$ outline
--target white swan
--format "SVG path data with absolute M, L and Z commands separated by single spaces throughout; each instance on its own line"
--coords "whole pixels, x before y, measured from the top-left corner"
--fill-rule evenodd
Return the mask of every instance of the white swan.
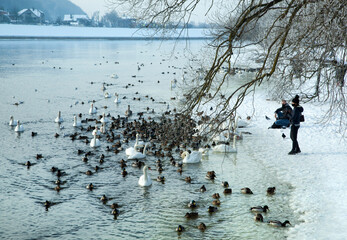
M 102 126 L 100 128 L 100 132 L 104 134 L 106 133 L 106 124 L 104 123 L 102 123 Z
M 74 120 L 73 127 L 81 127 L 82 126 L 81 121 L 78 120 L 76 116 L 74 116 Z
M 136 137 L 136 146 L 139 147 L 144 147 L 145 146 L 145 142 L 144 141 L 140 141 L 139 139 L 139 135 L 137 132 Z
M 102 123 L 108 123 L 109 121 L 109 120 L 105 115 L 105 114 L 104 112 L 100 121 Z
M 98 130 L 98 126 L 96 124 L 94 131 L 93 129 L 92 135 L 99 135 L 102 133 Z
M 236 145 L 236 140 L 237 136 L 235 135 L 234 134 L 233 141 L 233 146 L 231 146 L 228 144 L 222 143 L 217 145 L 212 148 L 213 150 L 213 152 L 224 153 L 230 153 L 237 152 Z
M 202 153 L 198 151 L 192 151 L 190 155 L 188 151 L 186 151 L 182 153 L 182 157 L 184 157 L 183 161 L 181 162 L 189 164 L 197 163 L 201 162 L 202 157 Z
M 63 122 L 63 118 L 61 116 L 61 110 L 60 112 L 59 110 L 58 115 L 55 119 L 56 124 L 57 123 L 59 123 Z
M 18 121 L 16 119 L 15 121 L 13 116 L 10 116 L 9 126 L 16 126 Z
M 21 124 L 20 126 L 20 121 L 18 119 L 17 123 L 17 126 L 15 128 L 15 132 L 23 132 L 24 130 L 24 128 Z
M 147 172 L 149 168 L 146 164 L 143 168 L 143 174 L 139 179 L 138 184 L 143 187 L 150 186 L 152 183 L 152 179 L 151 181 L 150 177 Z
M 116 92 L 115 94 L 116 98 L 115 97 L 114 103 L 119 104 L 121 102 L 119 98 L 119 96 Z
M 235 124 L 234 129 L 239 128 L 244 128 L 248 126 L 251 122 L 251 118 L 248 116 L 246 120 L 241 119 L 240 115 L 239 117 L 238 115 L 235 119 Z
M 104 98 L 111 98 L 111 95 L 107 92 L 104 93 Z
M 93 139 L 92 139 L 90 143 L 90 147 L 94 147 L 95 148 L 100 146 L 101 145 L 100 140 L 96 138 L 96 136 L 95 134 Z
M 117 74 L 113 74 L 112 73 L 111 78 L 118 79 L 119 78 Z
M 147 143 L 144 148 L 142 153 L 137 151 L 133 154 L 128 157 L 128 160 L 142 159 L 146 158 L 146 149 L 148 145 Z
M 133 155 L 138 152 L 137 149 L 137 147 L 139 147 L 138 143 L 139 139 L 137 135 L 139 134 L 136 134 L 136 141 L 134 145 L 134 147 L 130 147 L 126 149 L 125 148 L 125 153 L 128 157 L 129 156 Z
M 97 112 L 96 108 L 95 108 L 93 103 L 91 103 L 91 108 L 90 106 L 89 114 L 92 114 L 90 115 L 95 114 L 97 113 Z

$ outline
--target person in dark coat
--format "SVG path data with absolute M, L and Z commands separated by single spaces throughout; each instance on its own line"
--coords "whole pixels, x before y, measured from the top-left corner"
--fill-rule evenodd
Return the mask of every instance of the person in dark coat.
M 292 142 L 292 150 L 287 154 L 292 155 L 302 152 L 301 151 L 297 140 L 298 130 L 300 127 L 300 119 L 303 111 L 304 111 L 303 107 L 299 105 L 299 97 L 297 94 L 292 101 L 292 106 L 294 107 L 291 119 L 290 118 L 291 128 L 290 135 Z
M 282 106 L 275 111 L 275 116 L 276 120 L 270 128 L 285 128 L 290 126 L 290 121 L 292 114 L 292 109 L 288 103 L 287 104 L 286 100 L 282 100 Z

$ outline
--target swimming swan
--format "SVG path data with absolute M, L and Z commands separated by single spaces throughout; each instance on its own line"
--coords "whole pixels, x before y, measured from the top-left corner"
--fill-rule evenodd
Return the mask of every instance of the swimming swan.
M 236 145 L 236 140 L 237 136 L 235 135 L 233 139 L 233 146 L 230 146 L 230 145 L 226 143 L 222 143 L 217 145 L 212 148 L 213 150 L 213 152 L 224 153 L 235 153 L 237 152 Z
M 142 153 L 140 152 L 135 151 L 137 152 L 133 154 L 128 157 L 129 160 L 142 159 L 146 158 L 146 149 L 148 145 L 147 143 L 144 148 Z
M 90 147 L 94 147 L 95 148 L 100 146 L 101 144 L 100 145 L 100 140 L 96 138 L 96 135 L 93 136 L 95 137 L 91 140 L 90 145 Z
M 76 115 L 75 117 L 74 115 L 74 120 L 73 127 L 81 127 L 82 126 L 81 121 L 78 120 Z
M 102 133 L 98 130 L 98 126 L 95 126 L 95 129 L 93 130 L 92 135 L 99 135 Z
M 91 108 L 90 106 L 89 114 L 92 114 L 90 115 L 95 114 L 97 113 L 97 112 L 96 108 L 94 106 L 92 102 L 91 104 Z
M 17 126 L 15 128 L 15 132 L 23 132 L 24 130 L 24 128 L 21 124 L 20 126 L 20 121 L 18 119 L 17 123 Z
M 119 104 L 121 102 L 119 98 L 119 96 L 116 92 L 115 94 L 116 98 L 115 97 L 114 103 Z
M 59 123 L 63 122 L 63 118 L 61 116 L 61 110 L 60 112 L 59 110 L 58 115 L 55 119 L 56 124 L 57 123 Z
M 198 151 L 193 151 L 191 154 L 187 151 L 186 151 L 182 153 L 182 155 L 184 158 L 182 162 L 188 164 L 198 163 L 201 162 L 202 157 L 202 153 Z
M 104 112 L 100 121 L 103 123 L 108 123 L 109 121 L 109 120 L 105 115 L 105 114 Z
M 145 165 L 143 168 L 143 174 L 139 179 L 138 184 L 143 187 L 150 186 L 152 183 L 152 179 L 151 181 L 150 177 L 147 172 L 149 168 L 149 167 Z
M 9 126 L 16 126 L 18 121 L 16 119 L 15 121 L 13 116 L 10 116 Z

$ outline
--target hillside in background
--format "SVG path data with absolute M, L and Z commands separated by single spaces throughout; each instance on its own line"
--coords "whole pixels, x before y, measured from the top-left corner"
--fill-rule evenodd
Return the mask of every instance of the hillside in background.
M 62 17 L 66 14 L 85 14 L 83 10 L 79 7 L 73 3 L 67 0 L 0 0 L 0 9 L 3 9 L 12 13 L 17 12 L 25 8 L 35 8 L 40 10 L 44 12 L 46 20 L 55 21 L 58 17 Z

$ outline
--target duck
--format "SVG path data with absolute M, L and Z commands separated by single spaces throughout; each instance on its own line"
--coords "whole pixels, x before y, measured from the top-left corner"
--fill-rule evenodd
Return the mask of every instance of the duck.
M 185 214 L 185 218 L 190 219 L 194 219 L 198 217 L 198 213 L 196 212 L 188 212 Z
M 216 175 L 214 171 L 208 171 L 205 177 L 206 179 L 213 180 L 216 178 Z
M 217 199 L 221 198 L 220 197 L 219 193 L 214 193 L 212 196 L 212 198 Z
M 147 143 L 144 148 L 142 153 L 140 152 L 135 151 L 137 152 L 133 154 L 128 157 L 128 160 L 143 159 L 147 158 L 146 157 L 146 149 L 148 145 Z
M 116 98 L 115 97 L 114 103 L 118 104 L 121 103 L 120 98 L 119 100 L 119 96 L 116 92 L 115 94 Z
M 21 125 L 19 119 L 17 122 L 17 126 L 16 126 L 14 131 L 17 132 L 24 132 L 24 127 Z
M 95 188 L 94 187 L 92 183 L 89 184 L 85 187 L 91 191 Z
M 223 181 L 222 184 L 222 186 L 226 188 L 230 186 L 229 185 L 227 181 Z
M 215 199 L 217 200 L 213 200 L 212 203 L 214 205 L 215 205 L 219 206 L 221 202 L 219 201 L 221 200 Z
M 198 229 L 202 231 L 205 231 L 207 227 L 206 226 L 202 221 L 198 226 Z
M 291 225 L 291 223 L 287 220 L 283 222 L 283 223 L 277 220 L 271 220 L 267 223 L 270 225 L 276 227 L 286 227 L 287 224 Z
M 208 212 L 211 213 L 215 212 L 219 209 L 218 208 L 213 206 L 209 206 L 208 208 Z
M 102 123 L 109 123 L 109 119 L 105 116 L 105 114 L 104 112 L 100 121 Z
M 191 177 L 189 176 L 185 178 L 185 180 L 187 183 L 191 183 Z
M 93 136 L 95 137 L 91 140 L 90 145 L 90 147 L 97 148 L 95 147 L 100 147 L 101 145 L 100 140 L 96 138 L 96 135 Z
M 119 206 L 117 203 L 113 203 L 110 205 L 111 209 L 115 209 L 120 207 Z
M 59 110 L 58 115 L 55 119 L 55 122 L 58 123 L 62 123 L 64 121 L 62 117 L 61 116 L 61 110 L 60 112 Z
M 241 189 L 241 193 L 246 194 L 253 194 L 253 192 L 251 191 L 252 190 L 247 187 L 246 187 Z
M 16 119 L 15 121 L 13 116 L 10 116 L 9 126 L 16 126 L 17 125 L 17 121 Z
M 200 186 L 200 192 L 205 192 L 206 190 L 205 184 L 204 186 L 203 184 L 201 188 Z
M 229 142 L 225 142 L 217 144 L 216 146 L 212 147 L 213 152 L 224 153 L 235 153 L 237 152 L 236 145 L 236 140 L 237 136 L 235 135 L 233 138 L 233 146 L 230 146 Z
M 230 188 L 225 188 L 223 192 L 225 194 L 232 194 L 232 189 Z
M 254 216 L 254 220 L 256 221 L 263 222 L 263 218 L 262 214 L 258 213 Z
M 95 108 L 93 103 L 91 103 L 91 106 L 89 110 L 89 114 L 92 115 L 97 113 L 97 109 Z
M 191 154 L 187 151 L 186 151 L 182 153 L 183 158 L 184 157 L 182 162 L 188 164 L 193 164 L 201 162 L 202 157 L 202 153 L 198 151 L 195 151 L 191 152 Z
M 114 214 L 115 219 L 120 213 L 120 211 L 119 210 L 115 208 L 116 209 L 113 209 L 111 213 L 112 213 L 113 216 Z
M 272 195 L 276 193 L 275 192 L 276 188 L 274 187 L 268 187 L 267 189 L 267 193 L 268 195 Z
M 139 179 L 138 184 L 143 187 L 146 187 L 152 185 L 152 179 L 151 181 L 150 177 L 147 172 L 149 170 L 151 170 L 151 168 L 149 168 L 146 164 L 143 168 L 143 174 Z
M 103 195 L 100 199 L 101 202 L 103 202 L 103 204 L 106 204 L 108 200 L 109 199 L 105 196 L 107 195 Z
M 163 176 L 158 176 L 157 178 L 157 182 L 161 182 L 164 183 L 165 181 L 165 177 Z
M 182 232 L 186 229 L 181 225 L 178 225 L 178 227 L 176 229 L 177 232 Z
M 125 116 L 128 117 L 132 116 L 132 110 L 130 110 L 130 105 L 128 105 L 128 108 L 125 112 Z
M 250 211 L 258 213 L 262 212 L 267 213 L 265 212 L 269 211 L 269 209 L 267 205 L 264 205 L 264 207 L 259 206 L 253 207 L 250 208 Z
M 128 174 L 125 168 L 123 168 L 122 173 L 123 178 L 124 177 Z
M 75 117 L 74 115 L 74 120 L 73 127 L 81 127 L 82 125 L 81 121 L 78 120 L 76 115 Z
M 194 201 L 196 200 L 192 200 L 188 203 L 188 207 L 191 208 L 196 208 L 197 206 L 196 202 Z

